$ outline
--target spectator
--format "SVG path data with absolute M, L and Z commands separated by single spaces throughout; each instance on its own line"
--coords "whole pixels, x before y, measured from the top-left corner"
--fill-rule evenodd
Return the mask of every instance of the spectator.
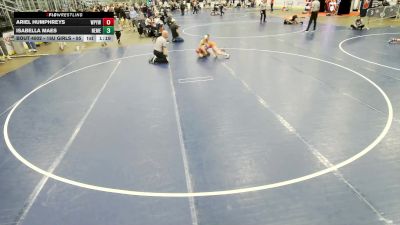
M 0 62 L 3 62 L 4 63 L 6 58 L 10 60 L 12 59 L 9 55 L 5 53 L 5 50 L 4 52 L 1 46 L 0 47 L 0 54 L 1 52 Z
M 133 30 L 134 32 L 135 30 L 134 28 L 136 27 L 137 30 L 138 26 L 138 18 L 139 16 L 135 8 L 133 7 L 131 7 L 129 14 L 132 24 Z
M 266 22 L 266 7 L 267 7 L 265 3 L 265 0 L 262 0 L 260 4 L 260 23 Z
M 351 24 L 351 28 L 355 30 L 362 30 L 365 26 L 362 19 L 360 18 L 362 17 L 358 17 L 354 22 L 355 23 Z
M 219 7 L 220 12 L 220 16 L 223 16 L 224 12 L 223 10 L 224 8 L 222 1 L 221 0 Z
M 175 19 L 172 19 L 170 27 L 172 35 L 172 42 L 176 43 L 181 42 L 185 41 L 184 40 L 184 39 L 180 37 L 178 29 L 179 29 L 179 25 L 177 25 Z
M 183 16 L 184 16 L 186 5 L 185 6 L 185 1 L 181 1 L 180 8 L 182 17 Z
M 274 0 L 271 0 L 270 4 L 271 10 L 271 12 L 273 12 Z
M 34 42 L 25 42 L 27 45 L 29 50 L 27 51 L 32 52 L 37 52 L 36 45 Z
M 195 2 L 194 0 L 193 5 L 193 14 L 198 14 L 198 11 L 199 5 L 196 0 Z
M 120 44 L 121 40 L 121 32 L 122 28 L 121 21 L 117 16 L 114 16 L 114 29 L 118 44 Z

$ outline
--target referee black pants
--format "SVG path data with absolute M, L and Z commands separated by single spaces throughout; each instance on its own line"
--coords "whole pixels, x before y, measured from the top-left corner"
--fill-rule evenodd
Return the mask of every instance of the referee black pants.
M 308 25 L 306 31 L 308 31 L 312 22 L 314 22 L 314 31 L 316 28 L 317 23 L 318 11 L 314 12 L 312 12 Z
M 156 50 L 153 51 L 153 52 L 156 57 L 157 58 L 153 61 L 156 63 L 168 63 L 167 56 L 163 54 L 163 53 Z

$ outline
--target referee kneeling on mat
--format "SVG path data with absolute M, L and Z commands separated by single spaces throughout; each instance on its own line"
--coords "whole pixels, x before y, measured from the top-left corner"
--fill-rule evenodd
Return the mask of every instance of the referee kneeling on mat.
M 164 30 L 161 36 L 157 38 L 154 47 L 154 52 L 153 50 L 154 55 L 149 61 L 149 63 L 153 64 L 157 64 L 168 63 L 167 55 L 168 55 L 167 43 L 168 37 L 168 31 Z

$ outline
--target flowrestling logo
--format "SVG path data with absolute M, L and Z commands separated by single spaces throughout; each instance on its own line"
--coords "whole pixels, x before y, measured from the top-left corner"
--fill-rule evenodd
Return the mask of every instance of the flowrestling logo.
M 83 17 L 83 13 L 61 13 L 51 12 L 47 12 L 46 15 L 46 17 L 61 18 L 69 17 L 76 18 Z

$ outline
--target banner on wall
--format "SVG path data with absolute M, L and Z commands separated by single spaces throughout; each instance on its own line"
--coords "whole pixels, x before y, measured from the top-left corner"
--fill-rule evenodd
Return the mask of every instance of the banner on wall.
M 367 12 L 366 16 L 368 17 L 381 18 L 379 19 L 390 18 L 395 18 L 400 9 L 400 5 L 393 5 L 391 6 L 384 6 L 372 8 L 368 9 Z

